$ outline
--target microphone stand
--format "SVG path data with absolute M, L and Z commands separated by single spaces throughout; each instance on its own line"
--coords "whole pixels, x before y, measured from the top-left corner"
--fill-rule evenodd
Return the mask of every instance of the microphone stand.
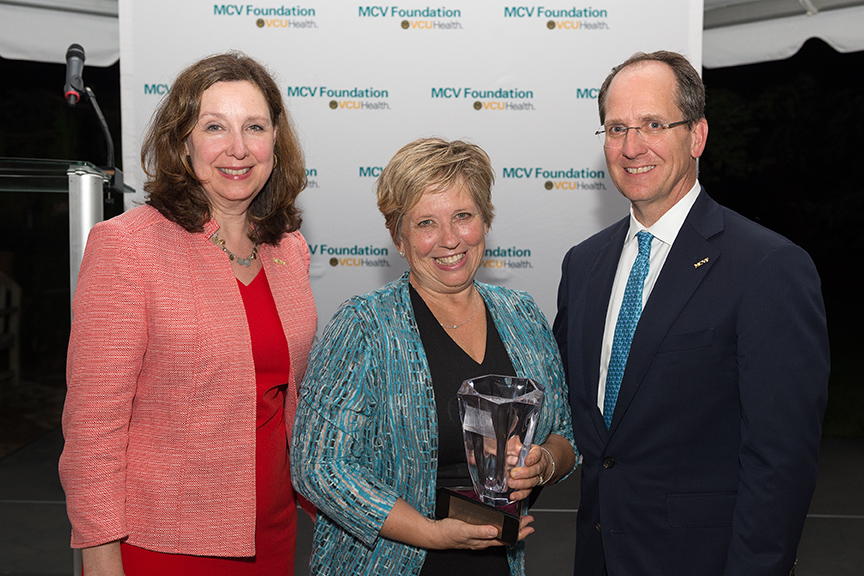
M 103 113 L 94 93 L 91 88 L 85 86 L 81 92 L 91 103 L 100 125 L 107 148 L 107 161 L 106 166 L 101 167 L 110 177 L 105 189 L 108 194 L 106 202 L 110 204 L 114 202 L 111 193 L 123 194 L 124 189 L 124 181 L 122 171 L 114 166 L 115 161 L 114 152 L 114 145 L 112 137 Z

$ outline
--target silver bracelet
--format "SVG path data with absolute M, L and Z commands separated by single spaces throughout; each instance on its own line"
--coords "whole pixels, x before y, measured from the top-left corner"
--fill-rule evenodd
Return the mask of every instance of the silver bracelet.
M 548 456 L 552 464 L 552 471 L 549 476 L 549 477 L 544 480 L 542 475 L 539 475 L 540 479 L 539 485 L 543 485 L 547 482 L 553 477 L 555 473 L 556 467 L 555 461 L 549 450 L 544 447 L 545 446 L 538 445 L 539 448 L 545 452 Z

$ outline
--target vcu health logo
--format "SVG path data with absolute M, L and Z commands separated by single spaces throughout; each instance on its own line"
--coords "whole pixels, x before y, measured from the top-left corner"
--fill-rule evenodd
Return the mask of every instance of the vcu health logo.
M 525 90 L 517 88 L 477 89 L 470 87 L 431 87 L 431 99 L 448 99 L 473 101 L 471 105 L 476 110 L 509 111 L 534 111 L 535 107 L 533 102 L 534 94 L 532 90 Z
M 536 179 L 545 180 L 544 188 L 548 190 L 606 190 L 605 182 L 606 174 L 605 170 L 594 170 L 589 168 L 577 169 L 573 168 L 563 169 L 548 169 L 541 167 L 504 167 L 502 171 L 502 177 L 508 179 Z
M 213 15 L 218 16 L 254 18 L 255 25 L 259 28 L 291 29 L 306 28 L 317 28 L 316 15 L 315 9 L 297 5 L 292 7 L 281 5 L 277 7 L 263 7 L 251 4 L 222 4 L 213 6 Z
M 325 86 L 288 86 L 287 91 L 288 98 L 322 98 L 328 100 L 328 104 L 331 109 L 360 110 L 387 110 L 391 109 L 389 101 L 389 90 L 371 87 L 367 88 L 332 88 Z
M 323 244 L 308 244 L 311 256 L 320 256 L 329 257 L 328 263 L 334 267 L 340 266 L 355 267 L 390 267 L 389 257 L 389 249 L 370 245 L 366 246 L 334 246 Z
M 401 28 L 407 30 L 431 31 L 436 30 L 463 30 L 461 19 L 461 10 L 444 7 L 436 8 L 429 7 L 423 8 L 402 8 L 398 6 L 358 6 L 358 17 L 375 19 L 382 18 L 397 19 Z
M 606 30 L 610 28 L 608 22 L 608 11 L 604 9 L 596 9 L 592 7 L 582 8 L 550 8 L 543 6 L 531 6 L 519 5 L 504 7 L 504 18 L 524 19 L 545 22 L 545 26 L 550 30 Z
M 530 249 L 517 247 L 506 247 L 499 246 L 492 248 L 487 248 L 481 261 L 481 268 L 494 269 L 531 269 L 533 266 L 531 259 L 532 254 Z

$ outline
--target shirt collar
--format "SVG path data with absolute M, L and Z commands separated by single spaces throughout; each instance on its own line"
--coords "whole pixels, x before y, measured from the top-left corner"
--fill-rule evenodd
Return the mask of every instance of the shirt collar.
M 649 228 L 645 228 L 636 218 L 631 205 L 630 212 L 630 226 L 624 244 L 634 241 L 636 234 L 642 230 L 646 230 L 659 240 L 671 246 L 675 239 L 698 196 L 702 186 L 697 180 L 689 192 L 674 205 L 656 222 Z

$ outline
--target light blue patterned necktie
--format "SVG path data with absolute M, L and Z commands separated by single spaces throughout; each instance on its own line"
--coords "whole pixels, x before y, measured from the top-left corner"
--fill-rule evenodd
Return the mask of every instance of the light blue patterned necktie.
M 642 311 L 642 298 L 644 282 L 649 270 L 649 259 L 653 235 L 643 230 L 636 234 L 639 246 L 638 253 L 630 272 L 626 285 L 623 299 L 615 327 L 611 355 L 606 379 L 603 416 L 608 429 L 610 426 L 618 396 L 634 333 Z

